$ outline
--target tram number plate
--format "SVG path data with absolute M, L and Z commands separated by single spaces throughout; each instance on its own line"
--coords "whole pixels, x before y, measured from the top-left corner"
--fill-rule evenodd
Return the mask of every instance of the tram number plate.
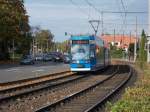
M 85 65 L 79 64 L 78 63 L 78 68 L 83 68 L 84 66 Z

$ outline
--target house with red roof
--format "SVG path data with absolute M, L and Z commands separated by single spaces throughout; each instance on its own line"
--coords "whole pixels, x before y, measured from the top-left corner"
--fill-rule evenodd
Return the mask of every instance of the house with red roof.
M 111 44 L 116 46 L 117 48 L 121 48 L 126 50 L 127 51 L 129 47 L 129 45 L 132 43 L 134 43 L 139 40 L 134 36 L 132 34 L 131 36 L 125 35 L 103 35 L 99 37 L 103 40 L 104 40 L 105 43 L 110 43 L 108 44 L 112 43 Z

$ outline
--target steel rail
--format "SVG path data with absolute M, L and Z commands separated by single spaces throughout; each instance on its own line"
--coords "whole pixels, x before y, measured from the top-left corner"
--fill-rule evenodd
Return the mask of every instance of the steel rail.
M 57 87 L 58 86 L 69 83 L 73 81 L 75 81 L 83 78 L 87 76 L 85 75 L 81 75 L 83 76 L 75 75 L 74 73 L 75 78 L 69 79 L 68 78 L 73 76 L 68 76 L 56 79 L 54 79 L 48 82 L 50 83 L 36 88 L 32 88 L 31 89 L 26 91 L 22 91 L 18 93 L 11 96 L 6 96 L 0 97 L 0 102 L 5 101 L 10 99 L 14 99 L 18 97 L 22 97 L 21 96 L 29 94 L 35 92 L 49 88 Z M 61 80 L 64 79 L 66 80 L 60 82 L 57 80 Z M 42 81 L 41 84 L 43 83 Z M 31 85 L 29 86 L 31 87 Z
M 0 94 L 6 92 L 13 91 L 14 90 L 23 88 L 36 85 L 43 83 L 46 83 L 47 82 L 56 80 L 64 78 L 69 77 L 74 74 L 66 75 L 65 76 L 65 72 L 63 76 L 61 73 L 60 73 L 58 74 L 55 75 L 55 74 L 50 75 L 45 77 L 44 75 L 44 78 L 48 77 L 46 78 L 48 79 L 43 80 L 43 78 L 42 76 L 40 80 L 40 76 L 38 80 L 40 81 L 33 82 L 31 81 L 32 83 L 21 85 L 17 86 L 4 89 L 2 89 L 0 90 Z M 53 78 L 52 79 L 53 76 L 57 76 Z M 59 76 L 60 75 L 60 77 L 56 77 Z M 28 80 L 30 81 L 31 79 Z M 34 79 L 32 80 L 34 81 Z M 67 73 L 67 72 L 66 71 L 66 73 Z M 69 73 L 69 72 L 68 71 L 68 73 Z
M 36 77 L 25 79 L 18 80 L 9 82 L 1 83 L 0 82 L 0 87 L 10 86 L 9 85 L 11 86 L 14 85 L 15 87 L 15 85 L 29 82 L 39 80 L 53 76 L 59 75 L 62 74 L 68 73 L 71 71 L 65 71 L 63 72 L 55 73 L 42 76 Z M 4 89 L 0 89 L 0 91 L 6 90 Z M 7 88 L 6 87 L 6 89 L 7 89 Z
M 118 73 L 119 67 L 120 66 L 118 66 L 116 71 L 111 74 L 112 75 L 103 80 L 85 89 L 75 93 L 71 95 L 64 97 L 66 98 L 61 99 L 58 101 L 52 104 L 49 104 L 40 108 L 35 111 L 36 112 L 47 112 L 47 110 L 51 109 L 49 108 L 54 108 L 58 106 L 58 105 L 62 105 L 61 104 L 71 100 L 72 99 L 76 97 L 81 95 L 82 94 L 87 92 L 91 90 L 97 86 L 112 78 L 115 74 L 116 76 L 117 71 Z
M 130 79 L 132 76 L 133 72 L 133 68 L 129 66 L 130 67 L 130 71 L 128 75 L 126 80 L 125 80 L 117 86 L 114 90 L 109 93 L 104 97 L 102 98 L 104 99 L 102 99 L 91 107 L 84 111 L 85 112 L 97 112 L 98 108 L 100 108 L 103 104 L 107 102 L 111 96 L 112 96 L 124 86 L 126 85 L 124 84 L 128 84 L 127 83 Z
M 31 88 L 32 85 L 28 85 L 24 86 L 29 88 L 29 90 L 24 91 L 23 89 L 22 91 L 17 93 L 13 95 L 12 94 L 10 95 L 0 97 L 0 102 L 5 101 L 12 99 L 13 99 L 23 96 L 27 95 L 31 93 L 36 93 L 34 92 L 42 91 L 49 88 L 50 89 L 56 87 L 58 87 L 62 85 L 77 81 L 78 80 L 80 80 L 88 76 L 91 76 L 89 75 L 77 75 L 77 73 L 74 73 L 74 75 L 66 76 L 54 79 L 52 79 L 47 81 L 36 83 L 39 84 L 43 84 L 43 86 L 33 88 L 33 87 Z M 23 87 L 17 87 L 20 89 Z M 62 81 L 61 81 L 62 79 L 66 79 Z M 42 83 L 49 83 L 44 85 L 45 84 Z M 33 84 L 34 87 L 36 84 Z M 104 72 L 104 70 L 101 71 Z M 70 78 L 72 79 L 67 79 Z M 5 90 L 8 91 L 10 90 Z M 15 87 L 14 89 L 16 89 Z

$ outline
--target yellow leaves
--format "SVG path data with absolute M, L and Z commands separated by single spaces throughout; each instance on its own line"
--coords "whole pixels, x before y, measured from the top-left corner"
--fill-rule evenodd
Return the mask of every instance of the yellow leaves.
M 150 85 L 150 81 L 145 79 L 141 81 L 141 84 L 144 85 L 148 85 L 149 86 Z
M 150 91 L 148 89 L 142 88 L 139 87 L 139 88 L 128 89 L 126 92 L 125 98 L 128 99 L 133 98 L 134 99 L 135 98 L 136 99 L 148 96 L 150 96 Z

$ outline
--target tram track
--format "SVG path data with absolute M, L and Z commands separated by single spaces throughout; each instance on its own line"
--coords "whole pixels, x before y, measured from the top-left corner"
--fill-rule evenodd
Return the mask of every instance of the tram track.
M 85 76 L 76 76 L 78 75 L 74 73 L 74 74 L 60 76 L 60 77 L 55 78 L 43 81 L 44 82 L 40 82 L 27 85 L 17 87 L 8 89 L 1 91 L 0 92 L 0 102 L 3 101 L 9 100 L 10 99 L 15 98 L 19 96 L 28 94 L 34 92 L 38 91 L 39 90 L 48 88 L 56 86 L 63 83 L 64 82 L 68 82 L 66 81 L 70 82 L 70 81 L 84 77 Z
M 18 96 L 15 98 L 14 98 L 5 104 L 5 100 L 3 104 L 2 102 L 0 106 L 1 110 L 8 108 L 8 112 L 10 108 L 11 112 L 21 111 L 26 112 L 31 112 L 40 107 L 43 105 L 47 104 L 49 102 L 53 103 L 57 101 L 62 98 L 67 97 L 65 96 L 70 95 L 80 90 L 84 87 L 85 88 L 91 84 L 95 82 L 95 83 L 100 80 L 104 80 L 105 78 L 109 77 L 110 73 L 112 73 L 116 67 L 110 67 L 110 70 L 107 70 L 107 73 L 102 73 L 103 75 L 94 76 L 89 74 L 79 75 L 75 75 L 79 78 L 68 81 L 62 82 L 53 86 L 45 88 L 43 88 L 35 92 L 36 91 L 34 91 L 30 93 L 19 96 Z M 30 109 L 28 111 L 26 110 L 25 109 L 30 106 L 31 105 Z M 80 84 L 82 85 L 80 88 Z M 89 83 L 90 82 L 92 83 Z
M 8 90 L 15 89 L 20 87 L 20 88 L 25 86 L 29 86 L 30 85 L 35 84 L 46 81 L 56 78 L 69 74 L 71 74 L 71 72 L 69 71 L 65 71 L 63 72 L 62 72 L 51 74 L 38 77 L 37 77 L 26 79 L 19 80 L 10 82 L 0 83 L 0 92 L 3 92 Z
M 106 94 L 102 99 L 97 102 L 92 106 L 83 112 L 101 112 L 103 108 L 102 107 L 106 102 L 110 100 L 110 98 L 111 98 L 115 95 L 116 95 L 119 90 L 120 92 L 123 87 L 124 89 L 124 87 L 128 82 L 131 78 L 134 73 L 135 76 L 136 72 L 130 65 L 129 68 L 130 66 L 130 71 L 129 72 L 122 82 L 115 87 L 117 88 L 115 88 L 111 91 Z
M 106 101 L 108 97 L 119 89 L 124 83 L 128 81 L 132 74 L 130 68 L 127 66 L 119 66 L 119 68 L 117 71 L 113 72 L 113 74 L 107 78 L 94 84 L 90 86 L 85 89 L 81 89 L 83 90 L 77 92 L 62 99 L 54 103 L 46 105 L 46 106 L 39 108 L 41 109 L 36 110 L 36 112 L 72 112 L 93 112 L 93 110 L 92 110 L 95 106 L 95 105 L 99 103 L 100 99 L 102 99 L 102 101 Z

